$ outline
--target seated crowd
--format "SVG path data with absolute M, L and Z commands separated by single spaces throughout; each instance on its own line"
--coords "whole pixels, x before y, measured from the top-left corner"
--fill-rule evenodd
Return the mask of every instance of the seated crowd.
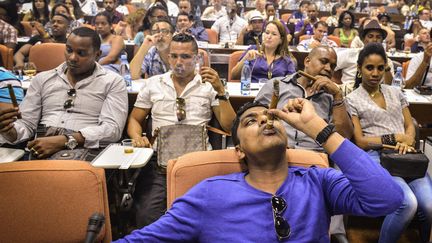
M 330 238 L 338 242 L 347 242 L 343 216 L 348 214 L 372 217 L 385 216 L 378 242 L 397 242 L 416 214 L 420 225 L 419 237 L 422 243 L 431 241 L 432 207 L 432 181 L 430 175 L 410 180 L 392 175 L 380 165 L 381 145 L 393 145 L 396 153 L 405 154 L 414 150 L 416 133 L 409 106 L 402 89 L 421 85 L 432 86 L 432 55 L 430 6 L 428 0 L 410 4 L 403 1 L 389 1 L 387 8 L 397 9 L 405 17 L 405 23 L 396 24 L 384 8 L 363 5 L 363 1 L 315 2 L 307 0 L 267 1 L 263 0 L 247 1 L 253 8 L 245 8 L 233 0 L 209 0 L 209 6 L 195 4 L 189 0 L 155 0 L 145 6 L 126 0 L 105 0 L 97 7 L 75 0 L 33 0 L 23 5 L 18 18 L 12 14 L 8 5 L 0 3 L 0 44 L 13 50 L 13 66 L 8 70 L 0 67 L 0 143 L 7 147 L 25 148 L 27 152 L 22 160 L 57 158 L 62 151 L 92 149 L 97 154 L 110 143 L 117 143 L 123 138 L 131 138 L 135 147 L 152 147 L 155 152 L 149 162 L 139 173 L 133 193 L 136 231 L 117 242 L 225 241 L 232 242 L 329 242 Z M 222 133 L 230 135 L 236 156 L 246 164 L 247 172 L 228 175 L 207 179 L 192 189 L 167 210 L 166 162 L 160 164 L 157 137 L 161 127 L 187 125 L 205 127 L 214 121 L 219 125 Z M 250 69 L 252 83 L 263 83 L 254 100 L 237 110 L 231 103 L 225 84 L 226 71 L 212 65 L 209 46 L 216 35 L 218 48 L 243 51 L 229 71 L 231 80 L 244 80 L 244 70 Z M 35 75 L 24 93 L 19 77 L 29 60 L 31 49 L 42 43 L 60 43 L 65 45 L 64 62 L 52 69 Z M 312 150 L 328 154 L 333 166 L 329 169 L 286 167 L 286 148 Z M 405 81 L 399 86 L 392 85 L 397 70 L 402 64 L 390 59 L 396 50 L 414 53 L 405 65 Z M 131 109 L 128 108 L 128 80 L 141 86 Z M 13 106 L 6 83 L 13 84 L 20 107 Z M 279 86 L 279 98 L 274 105 L 274 82 Z M 302 61 L 296 54 L 306 52 L 306 57 Z M 359 11 L 370 13 L 358 19 Z M 17 38 L 26 34 L 28 38 L 18 42 Z M 400 29 L 405 30 L 405 36 L 398 35 Z M 290 13 L 279 14 L 288 8 Z

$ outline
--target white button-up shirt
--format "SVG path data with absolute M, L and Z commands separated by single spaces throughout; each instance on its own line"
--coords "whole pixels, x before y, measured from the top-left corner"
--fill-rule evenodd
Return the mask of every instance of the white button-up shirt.
M 173 81 L 171 77 L 171 71 L 164 74 L 157 75 L 145 80 L 136 100 L 135 107 L 151 109 L 152 121 L 152 134 L 156 128 L 169 125 L 178 124 L 201 125 L 207 124 L 212 119 L 212 106 L 219 106 L 219 101 L 215 98 L 217 94 L 210 83 L 201 83 L 201 77 L 198 73 L 191 82 L 189 82 L 181 94 L 177 96 Z M 181 98 L 185 99 L 185 104 L 186 118 L 179 122 L 176 113 L 176 98 Z
M 212 25 L 211 29 L 217 32 L 219 36 L 219 40 L 222 42 L 230 41 L 235 42 L 242 29 L 248 25 L 247 21 L 236 15 L 233 21 L 232 21 L 227 17 L 220 18 L 216 20 L 214 24 Z

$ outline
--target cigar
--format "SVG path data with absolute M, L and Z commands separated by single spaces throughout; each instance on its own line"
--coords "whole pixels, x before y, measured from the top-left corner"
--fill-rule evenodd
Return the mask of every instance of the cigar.
M 262 53 L 261 46 L 259 40 L 257 36 L 254 37 L 254 38 L 258 52 L 261 54 Z
M 384 144 L 368 143 L 369 147 L 374 150 L 384 149 L 388 149 L 395 150 L 396 146 Z M 414 150 L 408 149 L 407 153 L 408 152 L 413 152 L 415 153 L 416 152 L 415 148 Z
M 273 93 L 269 108 L 270 109 L 275 109 L 279 100 L 279 95 L 280 89 L 279 84 L 279 80 L 275 79 L 273 81 Z M 274 115 L 267 114 L 267 121 L 266 128 L 270 129 L 273 128 L 274 116 Z
M 302 76 L 314 81 L 318 80 L 317 79 L 317 78 L 303 71 L 299 70 L 297 73 Z
M 13 88 L 14 87 L 10 84 L 7 85 L 9 93 L 12 103 L 13 107 L 19 108 L 18 107 L 18 105 L 16 97 L 14 92 Z M 19 113 L 17 116 L 18 119 L 22 119 L 21 115 Z

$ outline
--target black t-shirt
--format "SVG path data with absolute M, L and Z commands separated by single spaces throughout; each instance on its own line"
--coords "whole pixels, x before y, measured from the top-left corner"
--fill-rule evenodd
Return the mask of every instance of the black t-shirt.
M 39 42 L 43 42 L 43 38 L 39 35 L 34 35 L 36 36 L 31 37 L 27 43 L 27 44 L 34 45 Z
M 261 32 L 258 34 L 252 31 L 249 31 L 251 32 L 247 32 L 244 36 L 243 43 L 243 45 L 256 45 L 255 39 L 254 37 L 258 36 L 259 42 L 262 43 L 262 32 Z

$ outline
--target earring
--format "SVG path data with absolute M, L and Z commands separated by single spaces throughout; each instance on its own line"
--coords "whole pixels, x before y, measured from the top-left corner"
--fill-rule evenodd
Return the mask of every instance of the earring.
M 362 78 L 362 76 L 361 72 L 357 71 L 357 76 L 356 74 L 357 78 Z

